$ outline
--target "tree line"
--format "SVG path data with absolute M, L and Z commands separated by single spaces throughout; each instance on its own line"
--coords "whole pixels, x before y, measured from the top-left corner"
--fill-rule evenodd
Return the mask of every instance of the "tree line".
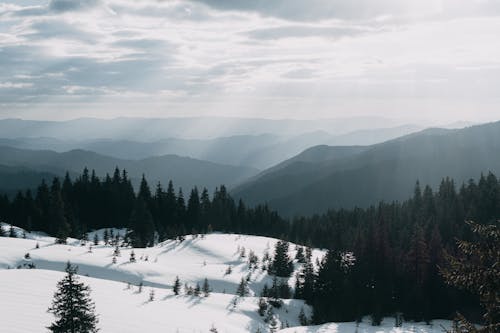
M 413 320 L 429 320 L 433 318 L 449 318 L 456 311 L 478 318 L 479 310 L 474 296 L 447 286 L 439 272 L 439 266 L 444 264 L 444 253 L 457 254 L 455 239 L 474 240 L 474 235 L 466 225 L 465 220 L 473 220 L 481 224 L 493 223 L 500 215 L 500 184 L 496 176 L 491 173 L 481 176 L 477 182 L 472 180 L 459 186 L 451 179 L 444 178 L 435 192 L 428 185 L 422 189 L 417 181 L 412 198 L 402 202 L 381 202 L 371 207 L 333 210 L 313 216 L 284 219 L 264 204 L 250 208 L 232 198 L 225 187 L 220 185 L 211 196 L 206 189 L 192 188 L 186 200 L 182 189 L 176 190 L 170 181 L 165 189 L 159 182 L 153 191 L 143 176 L 138 191 L 134 191 L 126 172 L 118 169 L 101 179 L 87 169 L 73 181 L 67 174 L 63 179 L 54 178 L 50 184 L 42 182 L 35 191 L 21 191 L 12 199 L 0 195 L 0 218 L 28 230 L 40 230 L 55 236 L 63 243 L 68 236 L 82 239 L 89 230 L 101 228 L 126 227 L 130 230 L 127 239 L 133 247 L 144 247 L 169 238 L 183 237 L 183 235 L 218 231 L 275 237 L 308 246 L 328 249 L 327 255 L 318 263 L 307 262 L 307 256 L 298 278 L 296 293 L 314 307 L 314 323 L 355 320 L 370 314 L 375 325 L 386 315 L 395 315 Z

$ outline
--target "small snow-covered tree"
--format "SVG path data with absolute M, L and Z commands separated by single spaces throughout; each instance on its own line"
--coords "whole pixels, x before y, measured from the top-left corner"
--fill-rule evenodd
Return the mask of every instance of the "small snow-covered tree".
M 136 262 L 135 254 L 133 250 L 132 250 L 130 254 L 129 262 L 130 261 L 132 263 Z
M 236 292 L 237 295 L 241 297 L 245 297 L 248 296 L 249 292 L 248 284 L 245 278 L 242 278 Z
M 10 226 L 9 231 L 9 237 L 13 238 L 17 238 L 17 235 L 13 226 Z
M 207 277 L 206 279 L 205 277 L 202 289 L 203 292 L 205 297 L 208 297 L 210 293 L 211 290 L 209 285 Z
M 270 333 L 274 333 L 278 331 L 279 326 L 278 322 L 276 318 L 277 317 L 273 315 L 270 319 L 269 324 L 269 331 Z
M 150 302 L 154 301 L 155 297 L 155 291 L 156 290 L 152 289 L 151 288 L 149 296 L 149 300 Z
M 175 295 L 179 295 L 181 286 L 181 283 L 179 277 L 177 276 L 174 283 L 173 290 L 173 291 Z
M 193 292 L 194 296 L 195 296 L 199 297 L 201 293 L 201 288 L 198 282 L 195 287 Z
M 91 333 L 98 332 L 97 324 L 98 320 L 95 311 L 95 306 L 90 297 L 90 288 L 82 283 L 78 281 L 77 272 L 77 267 L 72 265 L 68 262 L 66 269 L 67 274 L 57 285 L 57 289 L 51 306 L 47 311 L 55 315 L 56 321 L 47 327 L 51 332 L 64 333 Z
M 99 238 L 97 233 L 94 234 L 94 240 L 93 238 L 94 245 L 98 245 L 99 243 Z
M 103 240 L 106 246 L 107 245 L 108 245 L 109 240 L 109 236 L 108 229 L 105 229 L 103 233 Z
M 265 317 L 264 316 L 268 307 L 267 301 L 262 297 L 260 297 L 258 303 L 258 312 L 261 317 Z
M 301 326 L 307 326 L 309 323 L 309 321 L 306 315 L 305 316 L 304 308 L 301 308 L 298 318 Z

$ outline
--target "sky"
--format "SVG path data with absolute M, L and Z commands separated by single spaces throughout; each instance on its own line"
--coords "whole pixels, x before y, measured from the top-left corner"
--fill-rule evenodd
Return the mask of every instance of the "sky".
M 409 120 L 428 119 L 436 121 L 487 121 L 500 119 L 500 0 L 484 0 L 207 0 L 180 1 L 175 0 L 0 0 L 0 118 L 51 119 L 70 119 L 82 117 L 112 118 L 121 116 L 158 117 L 187 116 L 217 116 L 308 119 L 366 116 L 379 116 Z

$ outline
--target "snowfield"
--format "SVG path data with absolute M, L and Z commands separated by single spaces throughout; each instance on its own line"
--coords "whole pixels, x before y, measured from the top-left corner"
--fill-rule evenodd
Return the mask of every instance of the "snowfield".
M 90 241 L 82 246 L 79 240 L 69 239 L 67 245 L 55 245 L 54 238 L 38 233 L 25 233 L 22 229 L 14 228 L 19 238 L 0 237 L 0 312 L 2 316 L 2 331 L 10 333 L 44 332 L 53 319 L 47 309 L 51 303 L 57 282 L 63 278 L 67 261 L 78 266 L 82 281 L 90 285 L 100 322 L 99 326 L 104 333 L 149 332 L 208 332 L 213 325 L 219 333 L 256 332 L 260 327 L 261 333 L 268 332 L 268 326 L 258 314 L 258 297 L 265 283 L 272 285 L 272 278 L 259 268 L 249 269 L 248 256 L 251 250 L 261 259 L 267 251 L 272 256 L 276 239 L 263 237 L 216 233 L 197 237 L 187 236 L 185 241 L 168 240 L 154 247 L 142 249 L 120 248 L 120 256 L 116 257 L 116 263 L 112 262 L 114 247 L 101 243 L 96 246 Z M 312 310 L 300 300 L 284 300 L 284 306 L 274 312 L 285 333 L 309 333 L 336 332 L 340 333 L 411 332 L 442 332 L 441 324 L 449 328 L 449 322 L 442 321 L 430 326 L 422 324 L 406 324 L 401 328 L 392 328 L 393 320 L 387 319 L 381 327 L 373 327 L 366 323 L 361 323 L 358 328 L 354 323 L 329 324 L 320 326 L 299 327 L 298 315 L 302 307 L 308 316 Z M 176 275 L 180 278 L 182 285 L 186 283 L 193 287 L 207 278 L 212 291 L 209 297 L 174 295 L 172 288 Z M 250 274 L 250 297 L 239 297 L 235 295 L 239 282 Z M 313 250 L 313 262 L 325 255 L 323 250 Z M 295 245 L 291 243 L 289 255 L 295 257 Z M 130 263 L 130 253 L 135 252 L 136 262 Z M 125 230 L 114 229 L 113 233 L 124 235 Z M 16 269 L 26 267 L 33 263 L 37 269 Z M 154 289 L 154 301 L 149 301 L 150 291 Z M 3 223 L 2 228 L 8 233 L 10 227 Z M 103 230 L 96 231 L 102 241 Z M 144 286 L 140 293 L 138 285 L 142 282 Z M 292 287 L 295 281 L 290 277 L 289 283 Z M 231 273 L 227 274 L 228 267 L 231 267 Z M 89 240 L 95 236 L 91 232 Z

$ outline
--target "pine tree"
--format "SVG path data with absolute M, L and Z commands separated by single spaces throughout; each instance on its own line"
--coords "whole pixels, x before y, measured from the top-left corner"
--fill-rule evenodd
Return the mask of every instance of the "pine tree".
M 309 323 L 309 321 L 306 316 L 304 310 L 303 306 L 301 309 L 298 317 L 300 325 L 303 326 L 307 326 Z
M 96 244 L 96 247 L 99 243 L 99 237 L 97 233 L 97 231 L 94 235 L 94 239 L 93 240 L 95 246 Z
M 130 254 L 129 262 L 130 261 L 132 263 L 136 262 L 135 254 L 133 250 L 132 250 Z
M 106 246 L 107 244 L 108 246 L 109 238 L 109 234 L 108 229 L 105 229 L 103 233 L 103 240 Z
M 295 258 L 299 263 L 305 263 L 306 258 L 305 257 L 303 247 L 299 246 L 297 246 L 297 250 Z
M 48 211 L 48 218 L 51 224 L 50 227 L 50 231 L 57 237 L 56 242 L 62 244 L 66 244 L 66 239 L 70 233 L 70 226 L 68 222 L 65 210 L 64 202 L 62 197 L 61 188 L 59 181 L 57 177 L 55 177 L 52 184 L 50 191 L 50 195 Z
M 179 295 L 181 286 L 181 283 L 179 277 L 177 276 L 174 283 L 173 290 L 173 291 L 175 295 Z
M 208 281 L 207 277 L 206 279 L 205 277 L 202 289 L 203 292 L 205 297 L 208 297 L 211 291 Z
M 274 258 L 270 268 L 272 273 L 277 276 L 282 277 L 290 277 L 290 275 L 293 271 L 293 265 L 291 260 L 288 254 L 289 243 L 281 240 L 276 243 L 275 250 Z
M 260 297 L 258 303 L 258 312 L 261 317 L 263 317 L 265 314 L 268 307 L 268 305 L 266 301 L 263 297 Z
M 201 288 L 198 282 L 195 287 L 193 292 L 194 296 L 195 296 L 199 297 L 201 293 Z
M 151 288 L 149 296 L 149 300 L 150 302 L 154 301 L 155 297 L 155 291 L 156 290 L 152 289 Z
M 270 318 L 269 323 L 269 332 L 272 333 L 273 333 L 277 332 L 279 327 L 278 322 L 275 315 L 274 315 Z
M 249 290 L 247 282 L 245 278 L 242 278 L 236 292 L 237 295 L 241 297 L 245 297 L 248 296 L 249 292 Z
M 98 320 L 95 314 L 95 306 L 90 297 L 90 288 L 82 283 L 78 281 L 77 272 L 77 267 L 72 265 L 68 262 L 66 269 L 67 276 L 57 284 L 57 288 L 52 305 L 47 311 L 55 315 L 56 319 L 48 328 L 51 332 L 64 333 L 91 333 L 98 332 L 97 324 Z
M 500 220 L 496 224 L 486 225 L 480 225 L 472 222 L 468 222 L 471 229 L 477 237 L 476 242 L 470 242 L 462 240 L 458 241 L 458 247 L 460 252 L 460 256 L 447 255 L 446 257 L 448 264 L 440 270 L 446 282 L 451 285 L 459 288 L 471 291 L 479 296 L 481 304 L 485 310 L 483 317 L 484 322 L 482 327 L 477 328 L 468 321 L 463 315 L 459 314 L 457 320 L 457 324 L 453 331 L 459 333 L 473 333 L 477 332 L 491 333 L 500 331 L 500 225 Z
M 17 235 L 13 226 L 10 226 L 9 231 L 9 237 L 13 238 L 17 238 Z

